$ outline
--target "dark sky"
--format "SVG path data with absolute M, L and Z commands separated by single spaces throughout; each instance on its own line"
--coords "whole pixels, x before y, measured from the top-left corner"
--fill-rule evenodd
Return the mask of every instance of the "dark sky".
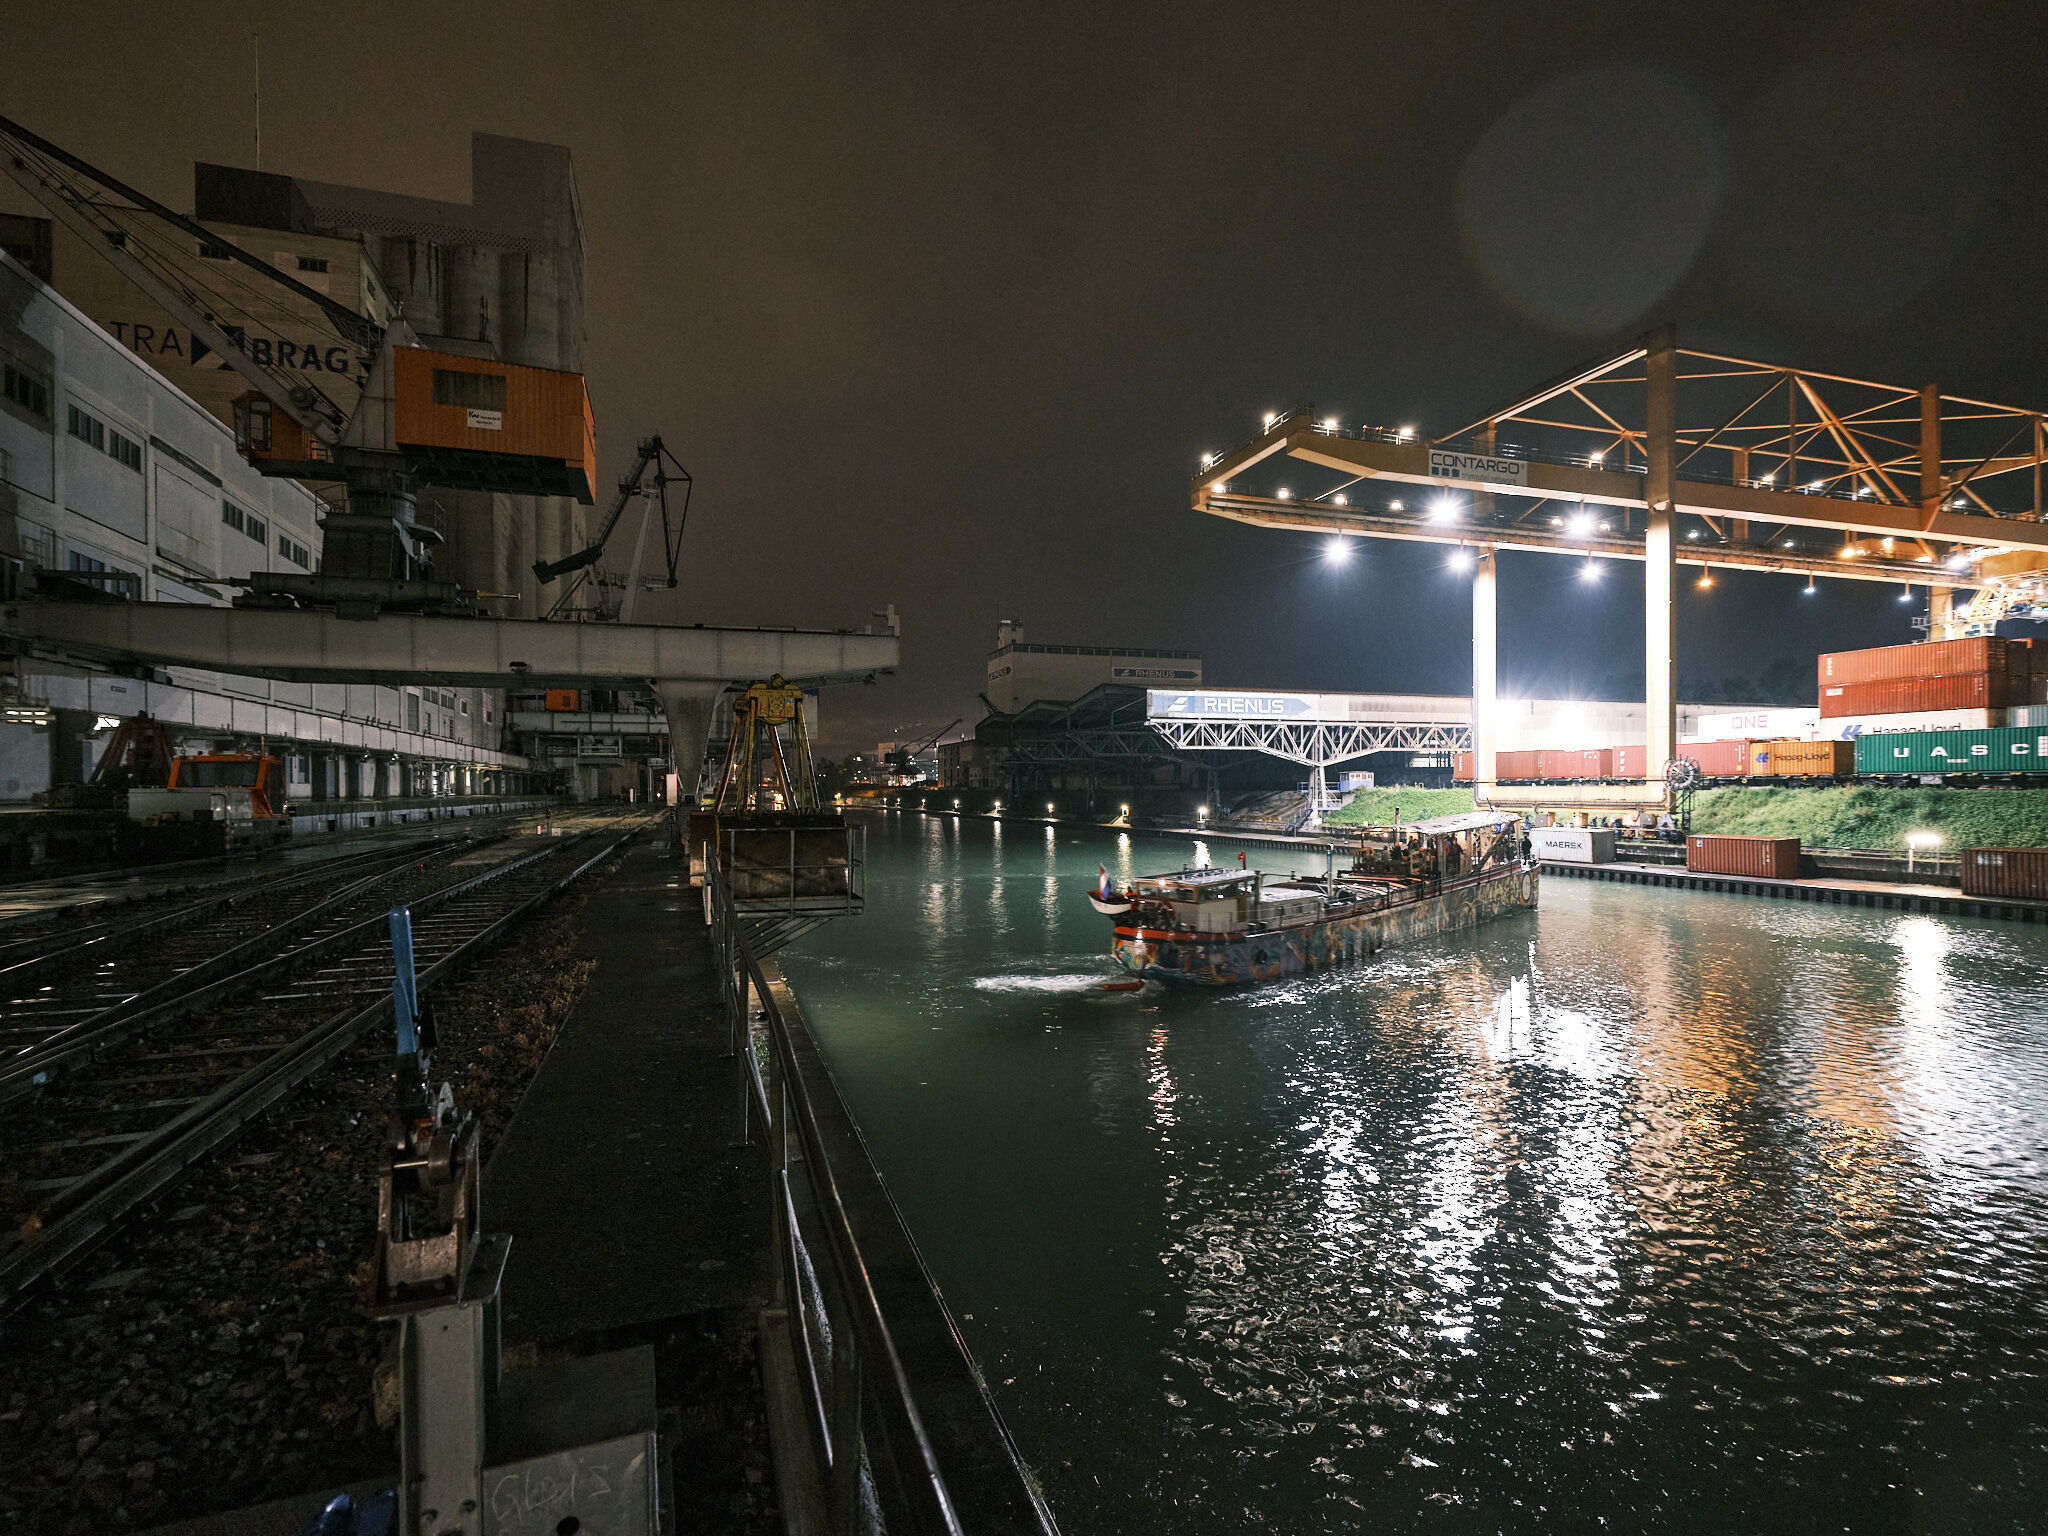
M 1198 452 L 1234 444 L 1287 403 L 1438 432 L 1665 319 L 1692 345 L 2025 405 L 2042 404 L 2043 151 L 2048 145 L 2040 5 L 856 5 L 103 5 L 17 0 L 0 51 L 5 112 L 179 207 L 190 207 L 192 161 L 251 163 L 250 30 L 262 25 L 264 169 L 465 200 L 472 127 L 566 144 L 574 151 L 589 239 L 589 371 L 607 483 L 657 428 L 698 478 L 683 588 L 667 618 L 845 627 L 892 600 L 904 615 L 902 674 L 826 700 L 829 748 L 968 716 L 999 613 L 1041 640 L 1200 648 L 1221 684 L 1464 691 L 1470 680 L 1466 590 L 1429 547 L 1373 543 L 1341 573 L 1324 567 L 1309 536 L 1255 531 L 1189 512 L 1186 485 Z M 1913 637 L 1892 588 L 1731 575 L 1708 594 L 1681 586 L 1681 671 L 1695 678 L 1754 676 L 1775 659 Z M 1557 557 L 1502 557 L 1504 686 L 1590 691 L 1641 666 L 1639 567 L 1587 589 Z

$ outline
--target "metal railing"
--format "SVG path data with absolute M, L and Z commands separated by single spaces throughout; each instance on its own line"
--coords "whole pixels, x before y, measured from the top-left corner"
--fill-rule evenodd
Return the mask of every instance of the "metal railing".
M 742 1139 L 764 1138 L 770 1158 L 775 1312 L 786 1319 L 812 1467 L 822 1470 L 826 1519 L 832 1531 L 961 1536 L 970 1531 L 1029 1531 L 1050 1536 L 1056 1529 L 989 1402 L 985 1434 L 1000 1441 L 1001 1456 L 983 1438 L 972 1471 L 949 1482 L 933 1427 L 926 1420 L 851 1217 L 832 1149 L 872 1197 L 881 1187 L 779 968 L 749 945 L 750 912 L 735 905 L 723 871 L 715 864 L 706 871 L 713 939 L 733 1052 L 741 1064 Z M 955 1381 L 946 1382 L 955 1441 L 962 1429 Z M 958 1374 L 980 1383 L 961 1347 Z M 899 1271 L 908 1236 L 890 1253 Z M 930 1291 L 931 1306 L 943 1317 L 943 1304 Z

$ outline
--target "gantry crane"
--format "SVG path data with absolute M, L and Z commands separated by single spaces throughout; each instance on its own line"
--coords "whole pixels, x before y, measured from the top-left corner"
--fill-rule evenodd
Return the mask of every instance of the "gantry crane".
M 675 589 L 681 541 L 693 488 L 693 477 L 667 449 L 658 433 L 640 442 L 635 468 L 619 480 L 617 493 L 594 539 L 584 549 L 555 561 L 536 561 L 531 569 L 543 586 L 559 577 L 593 567 L 601 559 L 609 539 L 630 502 L 639 497 L 659 503 L 667 588 Z M 600 616 L 631 618 L 631 602 L 640 582 L 641 560 L 649 527 L 644 521 L 626 581 L 622 611 L 601 612 Z M 668 486 L 676 482 L 683 487 L 681 505 L 671 526 Z M 550 612 L 550 618 L 562 612 L 581 584 L 581 578 L 566 590 Z
M 262 473 L 343 485 L 346 504 L 325 514 L 321 571 L 314 573 L 258 573 L 246 579 L 241 602 L 329 607 L 362 618 L 381 610 L 472 612 L 475 596 L 431 575 L 432 550 L 441 536 L 418 520 L 417 491 L 424 486 L 593 499 L 595 434 L 582 375 L 430 351 L 401 317 L 379 324 L 6 118 L 0 118 L 0 167 L 67 228 L 215 352 L 252 387 L 234 406 L 237 447 Z M 283 309 L 295 325 L 337 341 L 353 365 L 347 372 L 300 373 L 245 346 L 246 322 L 258 311 Z

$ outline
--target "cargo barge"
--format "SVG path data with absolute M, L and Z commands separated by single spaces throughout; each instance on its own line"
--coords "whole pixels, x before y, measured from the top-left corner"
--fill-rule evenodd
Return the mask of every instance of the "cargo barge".
M 1232 987 L 1367 959 L 1383 947 L 1471 927 L 1497 917 L 1536 908 L 1539 876 L 1518 818 L 1494 812 L 1475 812 L 1396 827 L 1363 828 L 1348 848 L 1349 868 L 1338 870 L 1335 845 L 1324 877 L 1273 878 L 1259 870 L 1201 868 L 1142 878 L 1121 894 L 1104 886 L 1090 901 L 1113 920 L 1112 957 L 1129 976 L 1173 984 Z

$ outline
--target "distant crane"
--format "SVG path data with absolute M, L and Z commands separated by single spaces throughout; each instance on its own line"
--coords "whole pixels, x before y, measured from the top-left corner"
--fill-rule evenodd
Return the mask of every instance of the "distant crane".
M 634 470 L 619 479 L 617 494 L 592 542 L 586 548 L 554 561 L 536 561 L 531 569 L 543 586 L 559 577 L 595 567 L 630 501 L 643 497 L 659 502 L 668 589 L 675 589 L 681 542 L 693 487 L 693 477 L 667 449 L 658 433 L 640 442 Z M 625 604 L 630 604 L 640 581 L 641 563 L 652 513 L 650 508 L 641 530 L 627 578 Z M 668 486 L 674 482 L 683 486 L 681 505 L 671 526 Z M 581 584 L 581 578 L 567 590 L 550 611 L 550 617 L 562 611 Z M 630 607 L 622 615 L 630 619 Z
M 332 607 L 347 617 L 370 617 L 383 607 L 421 612 L 471 612 L 475 595 L 431 577 L 432 550 L 442 536 L 418 520 L 417 491 L 422 485 L 593 500 L 594 430 L 582 375 L 429 351 L 402 318 L 383 321 L 358 313 L 4 117 L 0 117 L 0 167 L 89 248 L 95 250 L 253 387 L 235 405 L 236 446 L 262 473 L 344 485 L 346 509 L 327 512 L 320 572 L 260 572 L 246 579 L 245 602 Z M 353 365 L 346 370 L 293 368 L 248 336 L 248 321 L 268 317 L 300 336 L 324 333 Z

